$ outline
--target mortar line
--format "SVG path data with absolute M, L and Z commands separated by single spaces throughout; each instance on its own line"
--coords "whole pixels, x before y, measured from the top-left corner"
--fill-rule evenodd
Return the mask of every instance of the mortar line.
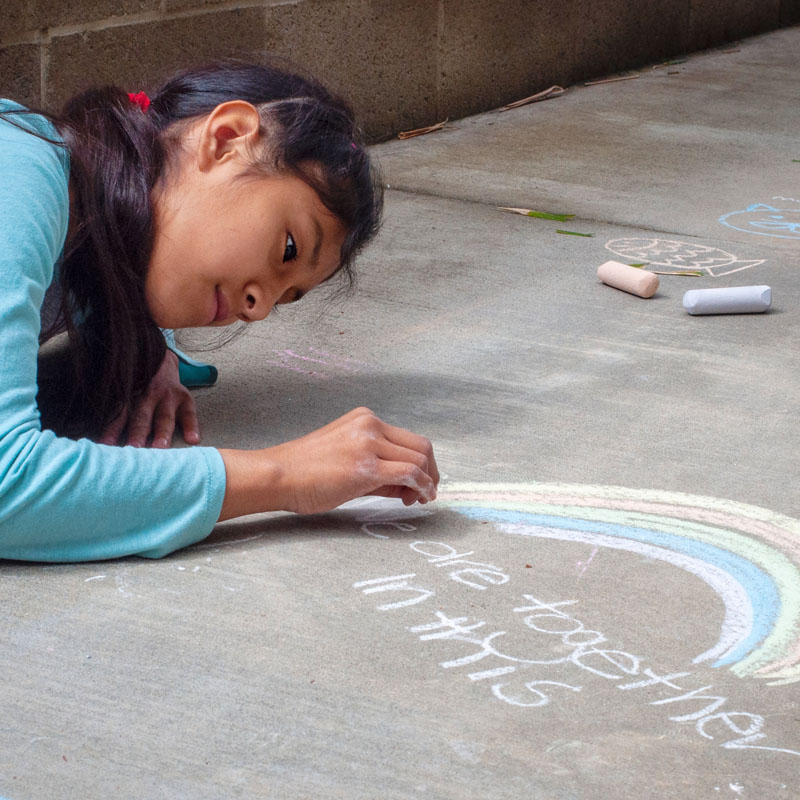
M 47 91 L 47 75 L 49 64 L 49 49 L 47 41 L 42 41 L 39 46 L 40 70 L 40 93 L 39 104 L 42 108 L 46 105 Z
M 443 85 L 442 67 L 443 59 L 442 50 L 444 38 L 444 0 L 439 0 L 437 8 L 436 51 L 436 60 L 435 64 L 436 74 L 436 120 L 442 119 L 443 109 Z
M 165 2 L 160 3 L 158 9 L 129 15 L 116 15 L 101 19 L 25 31 L 0 41 L 0 48 L 23 44 L 40 43 L 54 38 L 101 31 L 108 29 L 158 22 L 165 22 L 214 14 L 221 11 L 242 10 L 253 8 L 268 8 L 274 6 L 298 5 L 305 0 L 273 0 L 266 5 L 263 0 L 226 0 L 211 7 L 195 8 L 171 12 L 164 12 Z
M 612 226 L 616 228 L 635 230 L 671 236 L 678 236 L 709 241 L 716 243 L 733 244 L 749 246 L 747 243 L 732 239 L 727 239 L 711 236 L 704 236 L 693 233 L 662 229 L 644 225 L 637 225 L 627 222 L 619 222 L 591 217 L 582 217 L 576 216 L 570 223 L 588 223 Z M 395 183 L 391 183 L 391 188 L 387 193 L 396 192 L 416 196 L 460 202 L 471 205 L 476 205 L 486 208 L 498 209 L 499 205 L 477 199 L 466 198 L 453 195 L 438 194 L 428 191 L 406 188 Z M 769 243 L 761 243 L 764 247 L 773 249 L 777 252 L 784 252 Z

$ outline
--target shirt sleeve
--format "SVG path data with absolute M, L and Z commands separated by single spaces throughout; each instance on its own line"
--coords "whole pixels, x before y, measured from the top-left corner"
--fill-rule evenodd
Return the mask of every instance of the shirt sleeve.
M 0 558 L 45 561 L 80 561 L 112 558 L 135 554 L 156 558 L 200 540 L 211 532 L 221 509 L 225 488 L 225 469 L 220 453 L 212 448 L 157 450 L 99 445 L 85 439 L 73 441 L 42 430 L 36 403 L 38 341 L 41 303 L 66 237 L 68 218 L 68 160 L 64 150 L 0 120 L 0 369 Z
M 162 329 L 167 347 L 178 357 L 179 377 L 181 384 L 188 388 L 195 388 L 212 386 L 216 383 L 218 376 L 218 369 L 210 364 L 193 359 L 177 347 L 173 329 Z

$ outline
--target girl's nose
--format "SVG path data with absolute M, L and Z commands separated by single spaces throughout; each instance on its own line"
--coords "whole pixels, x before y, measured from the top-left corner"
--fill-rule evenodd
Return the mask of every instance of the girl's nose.
M 257 283 L 250 283 L 244 287 L 244 298 L 242 315 L 250 322 L 260 321 L 267 317 L 272 308 L 272 304 L 263 289 Z

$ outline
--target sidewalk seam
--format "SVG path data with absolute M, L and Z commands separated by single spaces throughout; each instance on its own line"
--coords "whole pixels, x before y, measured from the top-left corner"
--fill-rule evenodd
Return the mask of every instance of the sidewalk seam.
M 576 216 L 570 222 L 571 224 L 582 223 L 590 223 L 672 236 L 678 236 L 715 242 L 742 244 L 749 246 L 748 242 L 742 242 L 736 239 L 727 239 L 710 236 L 703 236 L 693 233 L 661 229 L 648 226 L 589 217 Z M 479 200 L 406 188 L 393 182 L 386 191 L 387 195 L 396 192 L 423 197 L 453 201 L 490 208 L 499 209 L 501 206 Z M 759 242 L 767 247 L 777 248 L 771 243 Z M 779 247 L 776 252 L 783 252 Z

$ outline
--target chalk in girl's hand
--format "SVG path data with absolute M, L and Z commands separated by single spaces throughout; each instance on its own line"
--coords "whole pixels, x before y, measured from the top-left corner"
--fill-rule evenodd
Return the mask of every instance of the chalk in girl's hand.
M 613 261 L 607 261 L 598 268 L 597 273 L 601 281 L 611 286 L 644 298 L 649 298 L 653 296 L 659 287 L 659 280 L 656 275 L 622 263 Z
M 749 313 L 760 313 L 766 311 L 771 306 L 771 287 L 764 285 L 690 290 L 685 293 L 683 299 L 683 306 L 690 315 L 703 315 Z

